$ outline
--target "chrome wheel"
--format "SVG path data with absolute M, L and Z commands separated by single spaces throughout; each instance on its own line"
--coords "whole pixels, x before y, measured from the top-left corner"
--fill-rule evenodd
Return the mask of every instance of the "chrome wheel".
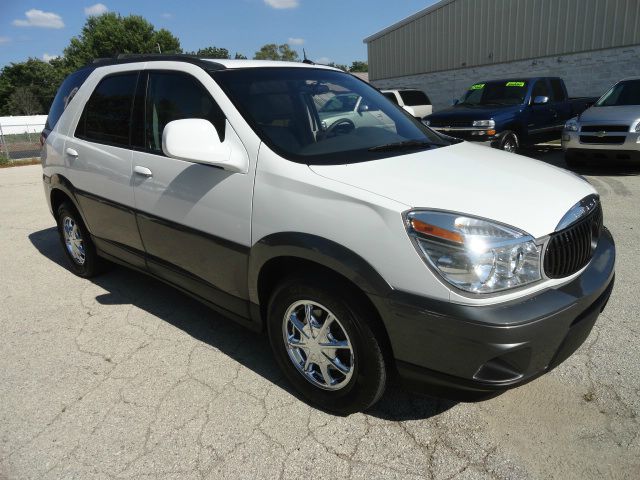
M 317 387 L 327 390 L 338 390 L 347 385 L 352 376 L 354 369 L 354 356 L 351 342 L 344 328 L 337 318 L 325 307 L 315 302 L 308 300 L 303 300 L 293 303 L 286 311 L 282 326 L 285 344 L 290 359 L 298 371 L 310 382 Z
M 63 219 L 63 231 L 64 239 L 67 250 L 72 258 L 78 265 L 82 265 L 85 263 L 86 257 L 85 249 L 81 231 L 75 220 L 72 217 L 66 216 Z
M 516 151 L 518 146 L 517 144 L 517 140 L 513 134 L 510 134 L 504 141 L 502 150 L 512 153 Z

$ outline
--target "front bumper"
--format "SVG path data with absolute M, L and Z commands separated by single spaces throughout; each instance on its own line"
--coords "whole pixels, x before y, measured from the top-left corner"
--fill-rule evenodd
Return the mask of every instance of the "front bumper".
M 523 384 L 552 369 L 571 355 L 587 338 L 599 314 L 606 304 L 613 288 L 615 256 L 615 246 L 611 234 L 604 229 L 594 256 L 584 271 L 568 284 L 517 300 L 489 306 L 468 306 L 433 300 L 397 291 L 385 298 L 372 298 L 382 315 L 389 336 L 400 379 L 410 387 L 447 397 L 468 399 L 470 394 L 484 396 Z
M 481 127 L 453 127 L 449 128 L 437 127 L 430 127 L 434 130 L 445 135 L 463 140 L 481 143 L 491 146 L 497 146 L 497 145 L 502 137 L 503 132 L 498 132 L 491 135 L 487 134 L 488 129 Z
M 565 152 L 566 156 L 572 159 L 585 161 L 592 160 L 598 161 L 599 160 L 611 161 L 618 160 L 640 160 L 640 134 L 635 132 L 607 132 L 599 136 L 595 133 L 591 132 L 570 132 L 565 130 L 562 134 L 561 142 L 562 148 Z M 608 143 L 607 138 L 625 138 L 621 143 Z M 581 137 L 585 137 L 589 138 L 590 142 L 581 141 Z M 603 142 L 601 143 L 591 143 L 593 142 Z

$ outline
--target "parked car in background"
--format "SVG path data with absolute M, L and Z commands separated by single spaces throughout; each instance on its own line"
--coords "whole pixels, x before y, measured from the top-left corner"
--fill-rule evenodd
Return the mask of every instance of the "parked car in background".
M 320 105 L 317 109 L 317 113 L 319 117 L 321 130 L 323 135 L 344 134 L 349 133 L 357 128 L 369 126 L 374 127 L 378 127 L 382 122 L 388 129 L 393 129 L 393 122 L 380 108 L 377 104 L 371 105 L 360 96 L 353 93 L 334 94 L 327 92 L 327 94 L 318 94 L 313 102 Z M 329 95 L 329 99 L 325 100 L 327 95 Z
M 481 142 L 506 151 L 515 152 L 520 147 L 559 139 L 565 122 L 583 111 L 594 102 L 597 98 L 569 98 L 563 80 L 556 77 L 532 77 L 478 82 L 470 87 L 454 106 L 426 117 L 424 121 L 426 125 L 445 134 L 466 140 Z
M 426 94 L 423 91 L 415 89 L 389 89 L 387 90 L 381 90 L 384 96 L 401 107 L 411 115 L 419 119 L 431 114 L 432 112 L 432 105 L 430 100 Z
M 640 78 L 631 78 L 620 81 L 609 90 L 591 107 L 578 116 L 569 120 L 565 125 L 562 137 L 562 147 L 565 152 L 566 163 L 570 166 L 578 165 L 588 161 L 603 162 L 614 160 L 640 160 Z
M 528 382 L 560 364 L 585 341 L 613 288 L 615 248 L 612 236 L 604 226 L 601 205 L 595 188 L 579 176 L 537 161 L 441 136 L 401 111 L 373 87 L 338 69 L 295 62 L 202 59 L 189 56 L 139 56 L 95 63 L 67 77 L 50 107 L 42 158 L 44 190 L 70 269 L 82 278 L 96 275 L 104 258 L 144 272 L 186 292 L 227 317 L 268 336 L 276 360 L 288 380 L 304 398 L 320 408 L 344 414 L 368 408 L 383 395 L 388 378 L 396 375 L 410 386 L 449 396 L 490 395 Z M 387 119 L 346 130 L 321 128 L 317 108 L 337 97 L 349 112 L 380 110 Z

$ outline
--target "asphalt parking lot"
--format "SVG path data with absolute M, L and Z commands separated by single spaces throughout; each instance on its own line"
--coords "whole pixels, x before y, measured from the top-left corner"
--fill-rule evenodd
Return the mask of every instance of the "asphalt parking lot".
M 534 382 L 482 403 L 469 404 L 433 399 L 391 387 L 375 410 L 342 418 L 315 410 L 293 396 L 273 361 L 266 340 L 240 328 L 166 285 L 118 266 L 88 282 L 68 272 L 43 192 L 40 166 L 0 169 L 0 323 L 0 479 L 95 478 L 188 479 L 224 478 L 501 479 L 640 479 L 640 256 L 640 167 L 591 168 L 581 171 L 600 192 L 607 222 L 618 246 L 617 279 L 611 300 L 585 344 L 566 363 Z M 530 155 L 552 164 L 564 166 L 558 150 L 540 148 Z

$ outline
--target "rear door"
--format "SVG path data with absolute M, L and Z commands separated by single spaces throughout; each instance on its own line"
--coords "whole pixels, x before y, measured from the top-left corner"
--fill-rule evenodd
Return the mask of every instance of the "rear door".
M 139 70 L 125 70 L 115 66 L 112 73 L 91 78 L 91 89 L 86 90 L 91 93 L 80 99 L 84 104 L 65 143 L 66 174 L 75 189 L 75 194 L 88 226 L 98 248 L 138 266 L 144 266 L 144 253 L 135 218 L 133 188 L 131 183 L 132 163 L 132 152 L 130 148 L 131 113 L 139 75 Z
M 170 158 L 163 153 L 162 136 L 165 125 L 175 119 L 198 118 L 209 120 L 214 126 L 220 139 L 232 148 L 232 155 L 248 156 L 247 151 L 205 84 L 214 82 L 202 69 L 183 64 L 185 71 L 165 70 L 148 70 L 143 76 L 146 87 L 146 98 L 134 115 L 144 127 L 140 132 L 133 158 L 135 170 L 133 181 L 139 228 L 147 254 L 147 263 L 150 271 L 234 313 L 247 316 L 247 262 L 251 238 L 250 223 L 254 168 L 245 173 L 232 173 L 216 167 Z

